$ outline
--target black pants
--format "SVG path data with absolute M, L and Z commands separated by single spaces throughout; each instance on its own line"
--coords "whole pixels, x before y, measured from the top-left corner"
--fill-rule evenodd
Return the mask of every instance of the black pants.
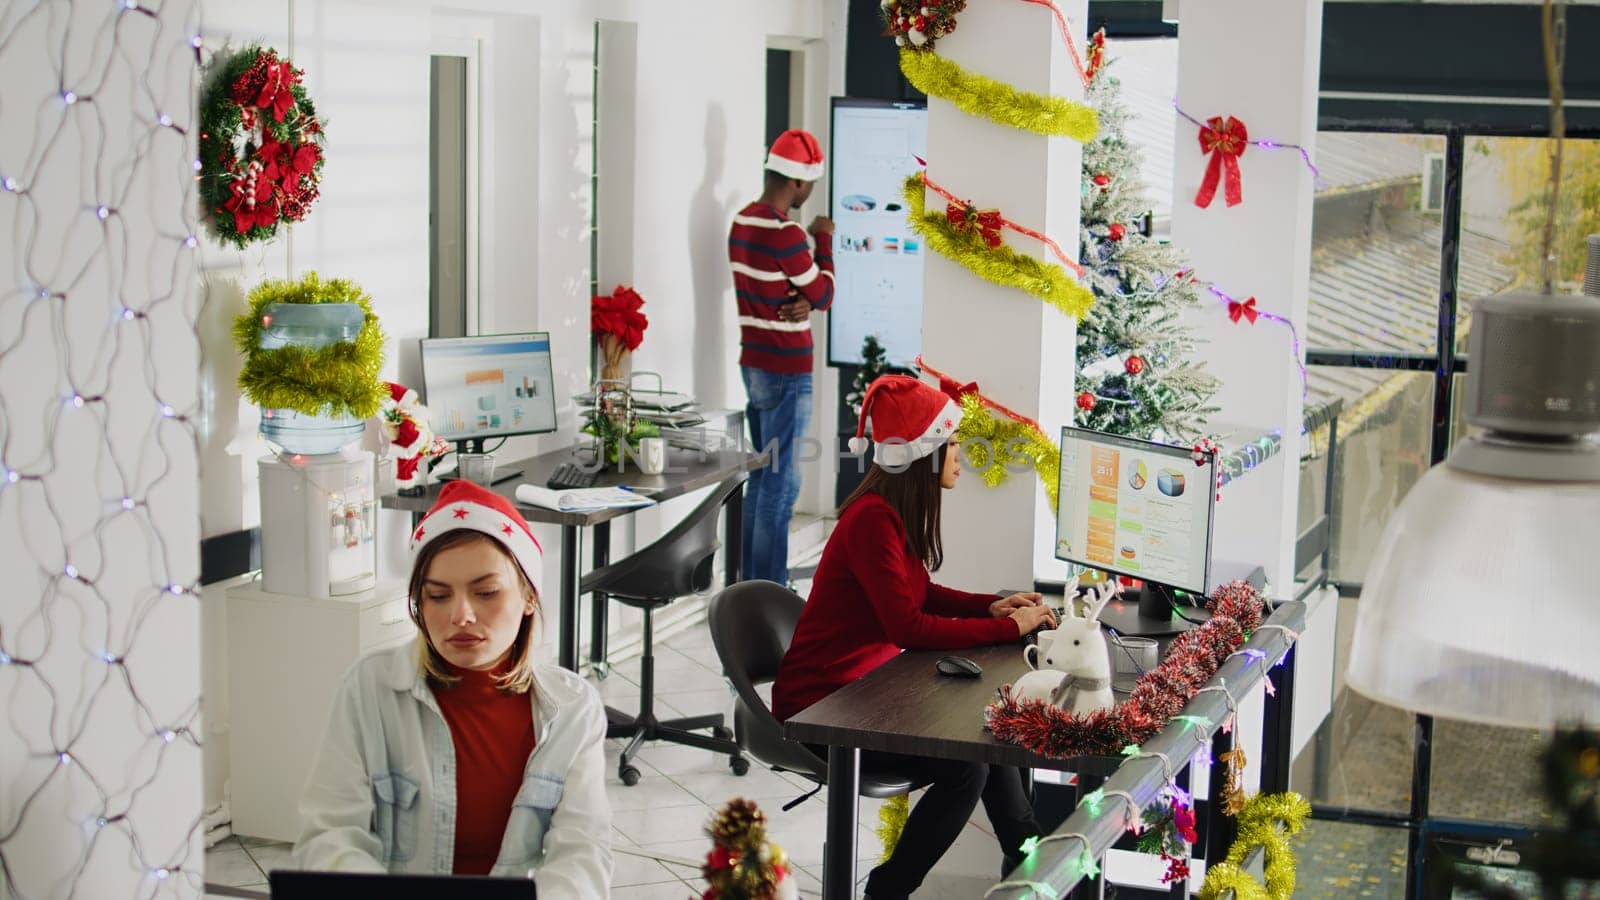
M 1041 834 L 1032 806 L 1024 790 L 1020 770 L 1011 767 L 865 751 L 861 754 L 863 766 L 890 768 L 932 783 L 913 807 L 891 858 L 871 871 L 864 890 L 871 900 L 893 900 L 910 896 L 953 843 L 981 799 L 1002 850 L 1004 863 L 1008 869 L 1022 859 L 1020 848 L 1027 839 Z

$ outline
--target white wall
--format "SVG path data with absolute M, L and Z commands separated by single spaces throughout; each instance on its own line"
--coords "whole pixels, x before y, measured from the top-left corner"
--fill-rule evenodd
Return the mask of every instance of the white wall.
M 0 513 L 0 691 L 5 708 L 0 738 L 0 897 L 199 897 L 201 880 L 200 613 L 197 602 L 199 515 L 196 442 L 195 252 L 185 240 L 196 231 L 193 169 L 196 0 L 169 0 L 145 12 L 110 3 L 6 6 L 0 23 L 0 177 L 11 186 L 0 192 Z
M 477 41 L 480 74 L 478 320 L 482 332 L 540 329 L 552 332 L 560 409 L 558 435 L 512 439 L 498 455 L 510 460 L 570 443 L 579 424 L 568 398 L 588 386 L 594 24 L 619 23 L 628 39 L 612 49 L 633 55 L 634 74 L 605 79 L 602 92 L 618 91 L 601 116 L 624 149 L 601 143 L 602 171 L 602 188 L 624 186 L 629 200 L 602 206 L 602 281 L 629 280 L 644 294 L 651 323 L 633 368 L 661 371 L 669 386 L 695 391 L 707 405 L 743 407 L 744 395 L 738 376 L 736 317 L 725 240 L 733 211 L 758 196 L 763 158 L 765 50 L 774 37 L 814 48 L 817 67 L 837 66 L 837 78 L 814 78 L 806 123 L 826 116 L 826 90 L 842 83 L 843 0 L 704 0 L 687 16 L 680 5 L 644 0 L 381 2 L 374 0 L 213 0 L 207 5 L 208 43 L 263 41 L 291 54 L 329 127 L 322 197 L 306 221 L 266 248 L 239 253 L 212 245 L 203 252 L 210 302 L 206 310 L 204 388 L 212 411 L 203 430 L 205 535 L 216 535 L 260 524 L 254 461 L 269 450 L 255 434 L 257 420 L 233 387 L 239 364 L 227 331 L 249 285 L 264 277 L 298 276 L 310 268 L 355 280 L 369 291 L 391 341 L 385 375 L 414 385 L 420 381 L 414 341 L 427 333 L 429 55 L 436 40 Z M 405 516 L 384 512 L 379 520 L 380 572 L 387 578 L 403 578 Z M 220 645 L 207 640 L 207 710 L 227 712 Z M 208 802 L 220 802 L 227 736 L 219 731 L 208 745 Z M 220 591 L 206 607 L 208 634 L 223 635 Z M 560 544 L 556 528 L 536 528 L 554 571 Z M 640 517 L 638 539 L 648 539 L 664 525 L 665 513 Z M 612 537 L 614 557 L 632 544 L 627 528 Z M 632 123 L 614 121 L 617 106 L 634 110 Z
M 1292 581 L 1302 412 L 1302 387 L 1286 328 L 1262 318 L 1254 326 L 1230 322 L 1222 305 L 1209 299 L 1184 322 L 1196 332 L 1207 367 L 1221 382 L 1211 428 L 1249 435 L 1281 429 L 1284 447 L 1279 457 L 1229 487 L 1217 509 L 1213 559 L 1263 564 L 1273 585 L 1284 592 Z M 1249 147 L 1241 159 L 1243 203 L 1227 208 L 1221 187 L 1211 205 L 1203 210 L 1192 203 L 1208 161 L 1198 150 L 1195 126 L 1181 119 L 1177 123 L 1172 242 L 1188 250 L 1196 274 L 1240 299 L 1255 296 L 1260 310 L 1288 318 L 1301 336 L 1306 335 L 1314 181 L 1297 152 Z M 1273 0 L 1214 0 L 1180 22 L 1178 103 L 1199 120 L 1231 114 L 1245 123 L 1252 139 L 1299 144 L 1315 155 L 1322 2 L 1284 3 Z

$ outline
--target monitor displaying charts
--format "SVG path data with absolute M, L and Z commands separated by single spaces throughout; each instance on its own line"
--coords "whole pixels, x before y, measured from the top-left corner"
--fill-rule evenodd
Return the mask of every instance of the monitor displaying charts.
M 548 332 L 421 340 L 424 399 L 435 434 L 449 441 L 477 440 L 556 431 L 556 412 L 552 363 Z
M 918 157 L 926 157 L 928 115 L 925 102 L 833 98 L 830 154 L 830 214 L 835 226 L 832 246 L 838 296 L 828 315 L 828 362 L 833 365 L 861 365 L 862 345 L 868 334 L 877 338 L 892 365 L 909 367 L 921 350 L 924 269 L 926 250 L 920 237 L 908 227 L 904 182 L 922 168 Z
M 1208 589 L 1212 521 L 1216 481 L 1214 456 L 1197 467 L 1189 449 L 1070 427 L 1062 429 L 1060 475 L 1055 554 L 1058 559 L 1203 595 Z

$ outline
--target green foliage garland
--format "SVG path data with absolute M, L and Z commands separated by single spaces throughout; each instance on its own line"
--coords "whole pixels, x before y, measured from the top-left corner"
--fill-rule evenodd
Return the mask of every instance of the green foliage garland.
M 1043 135 L 1068 137 L 1081 142 L 1092 140 L 1098 132 L 1098 113 L 1086 105 L 1052 96 L 1025 92 L 985 76 L 968 72 L 956 63 L 933 52 L 901 49 L 899 67 L 908 80 L 923 93 L 946 100 L 969 115 L 987 118 L 997 123 Z
M 907 178 L 904 191 L 910 227 L 921 236 L 929 247 L 992 283 L 1016 288 L 1031 294 L 1075 319 L 1082 319 L 1094 303 L 1093 293 L 1071 277 L 1063 267 L 1016 251 L 1005 245 L 991 249 L 977 229 L 958 232 L 943 213 L 928 213 L 925 208 L 925 187 L 920 173 Z
M 1293 895 L 1296 878 L 1296 858 L 1287 838 L 1300 832 L 1311 811 L 1310 804 L 1300 795 L 1292 792 L 1257 796 L 1249 801 L 1237 817 L 1238 836 L 1224 861 L 1208 867 L 1205 881 L 1198 895 L 1201 900 L 1219 900 L 1231 890 L 1234 900 L 1286 900 Z M 1265 888 L 1242 869 L 1245 860 L 1256 847 L 1264 848 Z
M 362 419 L 375 415 L 388 392 L 380 377 L 385 337 L 367 294 L 357 284 L 345 279 L 322 281 L 314 271 L 298 281 L 266 280 L 249 292 L 249 310 L 235 319 L 233 330 L 236 347 L 246 360 L 237 382 L 247 400 L 268 409 L 292 409 L 305 415 L 346 414 Z M 272 349 L 259 348 L 264 307 L 274 303 L 316 304 L 327 303 L 356 303 L 363 309 L 364 323 L 356 338 L 315 348 L 293 345 Z

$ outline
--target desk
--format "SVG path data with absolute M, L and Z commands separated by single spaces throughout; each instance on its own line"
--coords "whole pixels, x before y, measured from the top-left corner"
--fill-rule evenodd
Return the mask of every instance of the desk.
M 828 806 L 823 881 L 823 900 L 854 897 L 860 750 L 864 749 L 1030 768 L 1070 770 L 1084 779 L 1102 779 L 1115 772 L 1122 759 L 1109 757 L 1049 758 L 998 740 L 984 730 L 982 712 L 1001 685 L 1016 681 L 1028 668 L 1022 656 L 1022 642 L 956 651 L 908 651 L 794 716 L 783 725 L 786 739 L 829 746 Z M 981 665 L 984 674 L 977 680 L 936 675 L 935 660 L 950 654 L 966 656 Z
M 576 672 L 578 665 L 578 588 L 581 578 L 579 555 L 580 528 L 594 525 L 593 565 L 597 568 L 609 562 L 609 521 L 631 513 L 635 509 L 610 509 L 567 513 L 517 502 L 514 491 L 521 482 L 543 484 L 560 463 L 575 459 L 575 448 L 569 447 L 505 465 L 522 470 L 522 478 L 495 485 L 491 489 L 510 500 L 528 522 L 560 525 L 561 530 L 559 665 Z M 653 476 L 640 473 L 630 464 L 627 472 L 610 469 L 600 475 L 595 486 L 627 485 L 650 490 L 652 499 L 663 502 L 759 468 L 765 456 L 740 450 L 725 450 L 709 453 L 668 448 L 666 472 Z M 725 559 L 726 583 L 731 584 L 739 580 L 742 550 L 742 488 L 731 495 L 725 510 Z M 383 495 L 380 503 L 385 508 L 410 511 L 416 520 L 436 503 L 441 486 L 435 483 L 420 496 Z M 591 660 L 603 663 L 606 628 L 606 599 L 601 596 L 594 597 Z

